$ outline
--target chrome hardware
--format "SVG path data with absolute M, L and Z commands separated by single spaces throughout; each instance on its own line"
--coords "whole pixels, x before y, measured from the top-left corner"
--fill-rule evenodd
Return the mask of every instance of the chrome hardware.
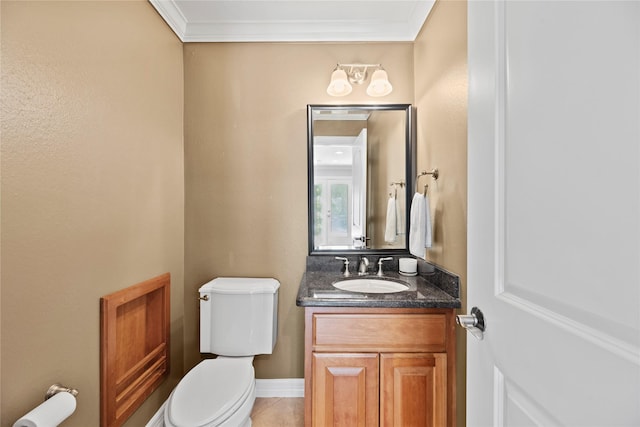
M 359 247 L 366 247 L 368 243 L 370 240 L 371 239 L 365 236 L 359 236 L 353 238 L 354 244 L 354 246 Z
M 79 394 L 78 390 L 66 387 L 60 384 L 56 383 L 56 384 L 51 385 L 47 391 L 45 397 L 45 401 L 57 394 L 61 392 L 67 392 L 71 394 L 75 397 Z
M 349 262 L 348 258 L 344 257 L 335 257 L 336 260 L 340 260 L 344 262 L 344 270 L 343 274 L 345 277 L 349 277 L 350 276 L 349 267 Z
M 205 296 L 199 296 L 199 300 L 206 301 L 210 300 L 209 299 L 208 295 L 203 295 Z
M 361 257 L 360 260 L 358 268 L 358 275 L 365 275 L 367 274 L 367 270 L 369 263 L 368 259 L 365 257 Z
M 418 184 L 419 180 L 419 178 L 426 175 L 431 175 L 435 181 L 436 180 L 437 180 L 439 176 L 439 172 L 437 168 L 435 168 L 430 171 L 423 171 L 419 174 L 416 177 L 416 192 L 419 192 Z M 428 184 L 424 185 L 423 195 L 426 197 L 427 193 Z
M 383 276 L 382 267 L 383 260 L 384 261 L 392 260 L 394 258 L 392 257 L 383 257 L 385 258 L 380 258 L 378 261 L 378 269 L 377 276 Z
M 484 316 L 481 310 L 474 306 L 471 310 L 471 314 L 467 315 L 456 315 L 456 323 L 467 330 L 469 332 L 475 337 L 480 340 L 482 340 L 486 327 L 485 323 Z

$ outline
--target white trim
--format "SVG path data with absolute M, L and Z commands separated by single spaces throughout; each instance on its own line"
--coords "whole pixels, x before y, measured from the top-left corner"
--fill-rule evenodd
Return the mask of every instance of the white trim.
M 232 17 L 228 19 L 220 18 L 199 18 L 195 20 L 190 16 L 184 14 L 180 0 L 148 0 L 182 42 L 346 42 L 410 42 L 415 41 L 436 0 L 414 1 L 413 11 L 405 17 L 401 17 L 397 20 L 391 20 L 384 16 L 379 18 L 357 17 L 350 18 L 309 20 L 302 17 L 295 19 L 281 19 L 261 20 Z M 322 1 L 307 1 L 313 6 L 323 5 Z M 233 7 L 234 12 L 242 14 L 243 7 Z M 357 5 L 357 1 L 350 1 L 352 7 Z M 201 1 L 201 6 L 207 1 Z
M 260 398 L 277 397 L 304 397 L 304 378 L 292 378 L 290 379 L 256 379 L 256 397 Z
M 150 3 L 179 38 L 184 42 L 184 35 L 186 32 L 188 23 L 184 15 L 174 1 L 156 0 L 149 0 Z
M 185 33 L 177 34 L 183 42 L 337 42 L 345 41 L 354 42 L 412 42 L 412 28 L 408 28 L 409 22 L 387 23 L 385 33 L 380 32 L 382 22 L 376 21 L 371 22 L 365 21 L 349 22 L 345 25 L 341 22 L 317 22 L 300 20 L 298 21 L 284 21 L 262 22 L 249 21 L 241 22 L 187 22 Z

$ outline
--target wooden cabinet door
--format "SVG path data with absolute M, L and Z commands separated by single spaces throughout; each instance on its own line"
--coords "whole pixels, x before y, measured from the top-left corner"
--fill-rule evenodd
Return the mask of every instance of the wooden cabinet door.
M 312 353 L 313 382 L 312 425 L 318 427 L 361 427 L 378 426 L 379 412 L 379 355 L 375 353 Z
M 384 427 L 421 427 L 425 426 L 442 427 L 447 425 L 447 358 L 445 353 L 432 354 L 428 353 L 387 353 L 381 355 L 380 367 L 381 373 L 380 392 L 381 396 L 380 409 L 380 425 Z

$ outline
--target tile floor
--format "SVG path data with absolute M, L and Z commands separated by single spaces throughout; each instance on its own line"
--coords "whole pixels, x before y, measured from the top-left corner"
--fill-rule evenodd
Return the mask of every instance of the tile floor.
M 252 427 L 302 427 L 304 424 L 304 398 L 257 398 L 252 411 Z

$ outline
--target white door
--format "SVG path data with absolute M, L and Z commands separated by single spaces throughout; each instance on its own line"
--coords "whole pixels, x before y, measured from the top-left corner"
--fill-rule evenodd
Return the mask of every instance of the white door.
M 467 334 L 467 425 L 472 426 L 640 426 L 640 1 L 478 1 L 470 0 L 468 13 L 469 67 L 469 105 L 468 308 L 479 306 L 487 323 L 483 341 Z

